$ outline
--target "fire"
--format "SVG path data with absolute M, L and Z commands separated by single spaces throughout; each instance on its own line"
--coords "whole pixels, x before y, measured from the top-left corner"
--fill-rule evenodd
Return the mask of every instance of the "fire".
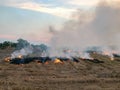
M 3 60 L 6 62 L 9 62 L 11 59 L 11 57 L 7 57 Z
M 103 52 L 104 55 L 108 55 L 109 57 L 110 53 L 111 52 L 106 51 Z
M 114 57 L 109 58 L 113 61 L 114 59 Z
M 63 64 L 63 63 L 60 59 L 56 58 L 54 61 L 55 64 L 59 64 L 57 63 Z
M 104 52 L 103 53 L 103 54 L 109 56 L 110 58 L 110 60 L 114 60 L 114 57 L 112 52 L 106 51 Z
M 22 57 L 22 55 L 20 55 L 17 57 L 21 59 Z
M 50 63 L 46 62 L 45 61 L 45 65 L 48 65 Z

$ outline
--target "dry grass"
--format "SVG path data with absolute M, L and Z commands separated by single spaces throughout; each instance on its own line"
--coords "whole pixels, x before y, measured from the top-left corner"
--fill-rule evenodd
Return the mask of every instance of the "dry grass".
M 55 64 L 51 62 L 48 63 L 50 64 L 39 64 L 34 62 L 24 65 L 15 65 L 4 62 L 3 63 L 3 58 L 9 55 L 9 54 L 12 50 L 4 50 L 0 51 L 0 90 L 119 90 L 120 86 L 120 62 L 118 61 L 110 61 L 108 57 L 98 55 L 94 55 L 92 56 L 101 60 L 105 61 L 105 63 L 97 64 L 90 62 L 80 60 L 80 62 L 78 63 L 73 62 L 69 61 L 68 62 L 64 62 L 64 64 Z

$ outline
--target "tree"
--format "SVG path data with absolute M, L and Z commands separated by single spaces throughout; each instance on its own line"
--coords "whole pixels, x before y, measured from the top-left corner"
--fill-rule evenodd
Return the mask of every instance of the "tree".
M 30 44 L 27 40 L 21 39 L 16 40 L 18 41 L 17 46 L 16 44 L 16 49 L 19 50 L 30 45 Z
M 0 49 L 5 49 L 9 47 L 16 47 L 16 43 L 14 43 L 9 41 L 5 41 L 2 43 L 0 43 Z

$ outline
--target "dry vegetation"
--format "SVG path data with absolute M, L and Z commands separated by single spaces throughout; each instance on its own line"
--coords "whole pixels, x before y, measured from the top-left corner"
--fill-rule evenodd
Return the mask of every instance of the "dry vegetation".
M 107 56 L 95 55 L 91 55 L 94 57 L 104 61 L 106 63 L 97 64 L 87 61 L 80 60 L 80 62 L 78 63 L 73 62 L 69 61 L 68 62 L 64 62 L 64 64 L 55 64 L 51 62 L 48 63 L 50 64 L 39 64 L 34 62 L 24 65 L 15 65 L 7 63 L 3 61 L 4 57 L 9 56 L 9 55 L 12 50 L 13 49 L 7 49 L 5 50 L 0 50 L 0 90 L 119 90 L 120 86 L 120 61 L 110 61 L 108 57 Z M 119 60 L 119 58 L 116 59 Z

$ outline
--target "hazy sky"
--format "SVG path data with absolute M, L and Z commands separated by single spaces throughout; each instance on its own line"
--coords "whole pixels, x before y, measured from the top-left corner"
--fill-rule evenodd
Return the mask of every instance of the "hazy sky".
M 18 39 L 19 38 L 27 39 L 28 41 L 35 42 L 47 42 L 50 40 L 51 36 L 50 32 L 48 31 L 49 27 L 49 26 L 53 26 L 58 29 L 61 27 L 64 22 L 70 19 L 72 19 L 71 16 L 72 13 L 76 11 L 76 9 L 90 10 L 92 11 L 96 5 L 99 1 L 100 0 L 0 0 L 0 42 L 6 40 L 11 40 L 13 41 Z M 109 1 L 116 1 L 114 0 L 106 0 Z

